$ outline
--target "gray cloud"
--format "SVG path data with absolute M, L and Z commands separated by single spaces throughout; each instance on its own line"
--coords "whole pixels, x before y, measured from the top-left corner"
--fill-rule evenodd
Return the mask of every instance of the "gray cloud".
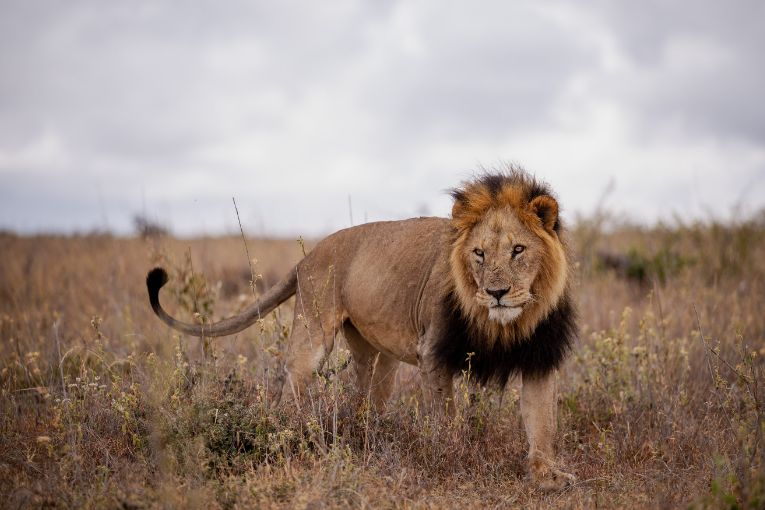
M 448 214 L 448 200 L 441 192 L 466 177 L 477 164 L 507 159 L 520 162 L 560 186 L 569 212 L 592 209 L 599 191 L 612 176 L 617 181 L 616 204 L 631 204 L 640 218 L 650 220 L 674 207 L 702 211 L 707 203 L 722 215 L 741 197 L 752 207 L 762 206 L 765 193 L 765 107 L 759 98 L 765 77 L 758 55 L 765 43 L 761 3 L 672 2 L 624 3 L 602 1 L 531 4 L 496 2 L 472 5 L 431 1 L 366 4 L 351 2 L 194 2 L 103 3 L 93 0 L 77 2 L 3 2 L 0 12 L 0 228 L 69 230 L 108 226 L 126 232 L 132 214 L 144 208 L 182 232 L 217 231 L 233 227 L 230 197 L 236 194 L 248 225 L 266 232 L 314 234 L 349 224 L 347 198 L 353 198 L 355 220 L 396 218 L 421 213 Z M 692 183 L 693 191 L 675 205 L 666 202 Z
M 689 2 L 685 1 L 611 2 L 599 0 L 591 4 L 593 15 L 601 19 L 625 55 L 633 61 L 635 69 L 604 86 L 604 93 L 631 104 L 645 116 L 646 123 L 669 118 L 676 118 L 690 131 L 706 134 L 746 137 L 759 144 L 765 143 L 765 103 L 756 99 L 759 91 L 765 89 L 765 73 L 759 63 L 765 42 L 765 4 L 756 0 L 739 0 L 732 2 Z
M 445 137 L 458 140 L 467 137 L 486 140 L 504 136 L 507 132 L 549 125 L 552 104 L 567 79 L 580 67 L 594 64 L 595 56 L 576 39 L 576 34 L 557 31 L 554 22 L 542 16 L 531 6 L 508 7 L 506 3 L 479 6 L 455 3 L 431 3 L 420 9 L 411 8 L 412 49 L 402 58 L 392 54 L 395 50 L 388 47 L 388 59 L 372 79 L 371 90 L 378 95 L 367 97 L 367 103 L 376 107 L 374 111 L 389 120 L 391 132 L 404 129 L 406 140 L 415 135 L 415 143 L 425 136 Z

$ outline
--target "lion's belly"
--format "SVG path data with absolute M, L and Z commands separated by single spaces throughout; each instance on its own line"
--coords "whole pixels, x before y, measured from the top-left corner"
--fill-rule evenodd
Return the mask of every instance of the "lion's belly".
M 369 277 L 360 285 L 355 285 L 343 295 L 344 306 L 349 319 L 363 337 L 374 347 L 384 353 L 410 364 L 416 364 L 417 358 L 416 353 L 418 336 L 409 312 L 413 306 L 413 296 L 416 296 L 417 289 L 409 289 L 405 286 L 395 286 L 386 284 L 390 279 Z
M 410 328 L 404 327 L 405 319 L 397 324 L 386 321 L 375 320 L 374 316 L 366 313 L 353 314 L 349 312 L 349 318 L 351 322 L 368 343 L 378 350 L 405 363 L 417 365 L 417 348 L 418 336 L 412 332 Z

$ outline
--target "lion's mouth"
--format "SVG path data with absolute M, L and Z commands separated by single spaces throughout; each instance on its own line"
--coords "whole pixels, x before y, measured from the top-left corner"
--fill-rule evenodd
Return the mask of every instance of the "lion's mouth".
M 499 304 L 489 307 L 489 319 L 497 321 L 504 325 L 514 321 L 521 313 L 524 307 L 520 306 L 509 306 Z

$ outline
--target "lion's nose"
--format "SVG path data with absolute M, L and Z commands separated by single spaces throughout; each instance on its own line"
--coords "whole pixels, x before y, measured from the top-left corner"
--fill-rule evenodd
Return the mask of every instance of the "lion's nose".
M 485 290 L 488 294 L 492 296 L 499 302 L 502 297 L 503 296 L 510 290 L 509 288 L 501 289 L 487 289 L 489 288 L 485 289 Z

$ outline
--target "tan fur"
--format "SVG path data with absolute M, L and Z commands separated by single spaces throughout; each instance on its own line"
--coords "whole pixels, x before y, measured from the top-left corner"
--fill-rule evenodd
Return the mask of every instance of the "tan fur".
M 203 327 L 180 323 L 158 308 L 157 314 L 172 327 L 196 336 L 219 336 L 239 332 L 292 295 L 296 296 L 294 320 L 283 373 L 276 382 L 275 402 L 285 394 L 299 403 L 310 380 L 333 349 L 336 332 L 343 332 L 354 357 L 359 390 L 380 409 L 391 392 L 393 377 L 399 361 L 419 366 L 428 400 L 436 410 L 453 409 L 452 375 L 433 356 L 435 342 L 447 333 L 443 315 L 454 311 L 445 309 L 446 294 L 454 292 L 465 315 L 491 339 L 512 343 L 527 337 L 556 304 L 565 291 L 568 278 L 568 265 L 565 246 L 553 228 L 557 221 L 557 203 L 550 195 L 527 200 L 529 180 L 522 179 L 495 192 L 474 182 L 463 185 L 463 200 L 456 200 L 451 219 L 425 218 L 366 224 L 335 233 L 319 243 L 276 288 L 237 317 Z M 535 482 L 547 481 L 555 471 L 553 453 L 555 398 L 553 371 L 549 376 L 523 383 L 523 413 L 530 443 L 530 472 Z M 513 306 L 502 308 L 485 290 L 491 286 L 506 286 L 511 290 L 501 299 Z M 519 316 L 505 324 L 488 316 L 493 302 L 500 310 L 495 313 L 506 318 L 517 312 Z M 478 244 L 483 246 L 485 259 L 482 266 L 471 259 Z M 512 258 L 512 248 L 522 242 L 526 251 Z

